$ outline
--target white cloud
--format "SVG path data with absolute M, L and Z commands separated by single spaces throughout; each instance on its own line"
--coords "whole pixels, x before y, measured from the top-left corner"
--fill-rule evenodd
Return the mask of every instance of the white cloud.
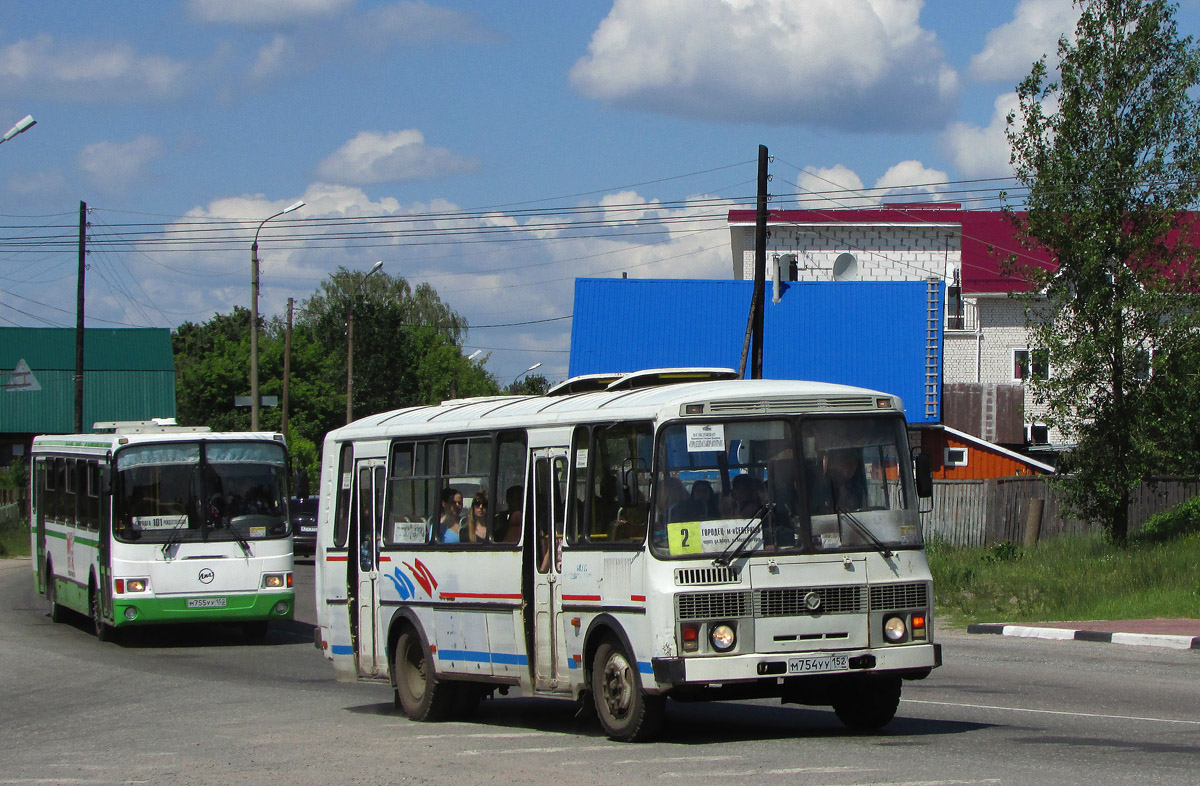
M 1057 43 L 1060 37 L 1073 33 L 1081 11 L 1073 5 L 1072 0 L 1021 0 L 1015 9 L 1012 21 L 990 31 L 986 38 L 984 49 L 972 58 L 969 71 L 972 77 L 980 81 L 1017 81 L 1028 75 L 1034 62 L 1046 54 L 1048 66 L 1053 70 L 1057 67 Z
M 23 40 L 0 49 L 0 92 L 37 93 L 41 97 L 94 102 L 107 101 L 131 101 L 167 97 L 177 93 L 184 84 L 187 68 L 180 62 L 159 55 L 140 55 L 125 43 L 59 42 L 45 34 L 30 40 Z
M 947 173 L 926 167 L 918 161 L 908 160 L 891 166 L 868 190 L 856 172 L 841 164 L 821 169 L 804 169 L 796 182 L 801 196 L 800 209 L 839 208 L 869 208 L 888 202 L 939 200 L 948 180 Z
M 281 35 L 276 35 L 271 42 L 261 48 L 250 71 L 250 77 L 256 81 L 262 81 L 285 72 L 289 63 L 295 56 L 295 48 L 288 37 Z
M 972 178 L 1012 176 L 1010 157 L 1011 150 L 1006 135 L 1007 115 L 1019 107 L 1017 94 L 1013 92 L 1001 95 L 995 100 L 993 113 L 989 125 L 983 128 L 963 122 L 953 123 L 941 136 L 942 147 L 948 152 L 958 172 L 964 176 Z
M 427 145 L 422 133 L 415 129 L 390 132 L 362 131 L 318 165 L 317 175 L 328 182 L 357 185 L 431 178 L 474 171 L 479 167 L 478 161 L 462 157 L 445 148 Z
M 254 25 L 288 23 L 332 16 L 353 7 L 355 0 L 188 0 L 188 10 L 191 17 L 203 22 Z
M 588 97 L 679 116 L 732 121 L 810 124 L 848 129 L 890 131 L 937 127 L 948 117 L 957 93 L 957 74 L 945 64 L 934 34 L 920 27 L 919 14 L 923 0 L 778 0 L 618 0 L 593 35 L 587 55 L 574 65 L 569 75 L 576 88 Z
M 437 40 L 479 41 L 494 38 L 494 34 L 487 32 L 468 14 L 422 2 L 402 2 L 392 5 L 374 7 L 350 20 L 348 27 L 351 34 L 368 45 L 377 48 L 384 47 L 393 43 L 417 43 L 428 44 Z
M 148 166 L 164 154 L 164 145 L 158 138 L 148 135 L 143 135 L 125 143 L 101 142 L 85 146 L 78 156 L 78 166 L 96 187 L 111 193 L 120 193 L 125 191 L 133 184 L 146 176 Z

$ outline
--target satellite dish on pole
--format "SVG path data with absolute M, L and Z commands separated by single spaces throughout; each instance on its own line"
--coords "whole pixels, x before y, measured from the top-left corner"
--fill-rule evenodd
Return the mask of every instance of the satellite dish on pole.
M 835 259 L 832 270 L 832 277 L 834 281 L 847 281 L 856 280 L 858 276 L 858 265 L 857 260 L 853 254 L 847 252 L 841 254 Z

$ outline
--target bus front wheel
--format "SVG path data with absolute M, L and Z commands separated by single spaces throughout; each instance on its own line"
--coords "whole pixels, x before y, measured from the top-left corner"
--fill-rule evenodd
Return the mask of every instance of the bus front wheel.
M 616 741 L 637 742 L 653 738 L 660 731 L 665 710 L 665 697 L 646 694 L 641 686 L 639 673 L 635 663 L 620 644 L 608 638 L 599 645 L 594 658 L 591 675 L 592 696 L 600 723 L 610 738 Z
M 433 671 L 431 654 L 426 648 L 416 630 L 410 627 L 401 632 L 396 644 L 393 665 L 396 703 L 408 718 L 418 721 L 441 721 L 449 717 L 455 706 L 455 692 L 453 683 L 438 680 Z
M 902 681 L 900 677 L 878 677 L 853 680 L 833 704 L 833 709 L 838 717 L 846 727 L 854 731 L 865 732 L 877 730 L 891 721 L 895 716 L 900 698 Z
M 90 611 L 93 627 L 93 631 L 98 641 L 103 642 L 111 640 L 113 631 L 110 627 L 103 619 L 101 611 L 99 592 L 95 586 L 92 586 L 89 593 L 90 601 Z

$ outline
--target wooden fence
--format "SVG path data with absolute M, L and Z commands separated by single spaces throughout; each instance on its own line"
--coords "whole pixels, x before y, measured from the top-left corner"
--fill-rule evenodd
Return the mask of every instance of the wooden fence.
M 1051 484 L 1039 477 L 1010 477 L 984 480 L 939 480 L 934 483 L 933 512 L 922 516 L 923 531 L 927 540 L 934 536 L 956 546 L 983 546 L 1007 541 L 1024 542 L 1031 512 L 1040 525 L 1040 540 L 1061 535 L 1094 531 L 1094 526 L 1064 515 L 1058 493 Z M 1147 519 L 1200 493 L 1200 479 L 1164 478 L 1153 484 L 1144 484 L 1134 495 L 1130 510 L 1130 534 L 1134 534 Z

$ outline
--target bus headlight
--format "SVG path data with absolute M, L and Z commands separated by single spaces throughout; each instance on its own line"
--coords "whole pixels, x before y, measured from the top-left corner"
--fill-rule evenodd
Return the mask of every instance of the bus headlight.
M 723 623 L 711 627 L 709 636 L 712 647 L 718 652 L 728 652 L 736 645 L 736 634 L 732 625 Z
M 263 588 L 282 588 L 286 586 L 286 574 L 279 573 L 281 574 L 263 574 Z
M 128 592 L 145 592 L 148 588 L 148 579 L 137 578 L 126 580 L 126 588 Z
M 903 618 L 899 616 L 892 616 L 885 620 L 883 628 L 884 635 L 888 642 L 893 643 L 897 643 L 905 640 L 907 633 L 907 627 Z

